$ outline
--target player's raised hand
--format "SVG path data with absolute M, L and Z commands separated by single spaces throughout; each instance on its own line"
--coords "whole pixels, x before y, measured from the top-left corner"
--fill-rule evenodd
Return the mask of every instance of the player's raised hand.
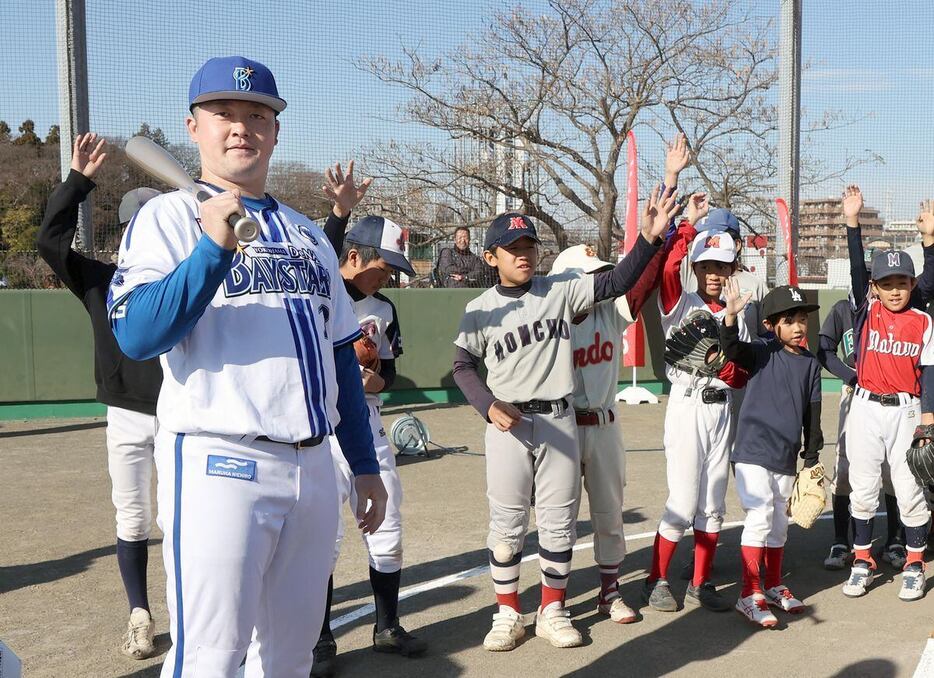
M 508 431 L 515 426 L 521 421 L 521 411 L 512 404 L 497 399 L 490 407 L 488 411 L 488 418 L 499 430 L 504 432 Z
M 724 287 L 724 293 L 726 316 L 733 316 L 734 318 L 742 312 L 750 300 L 753 293 L 749 292 L 742 294 L 739 281 L 734 277 L 730 277 L 726 279 Z
M 661 187 L 655 186 L 644 208 L 642 218 L 642 234 L 648 242 L 653 243 L 664 234 L 671 220 L 680 208 L 677 201 L 677 191 L 670 188 L 666 188 L 664 195 L 659 195 Z
M 357 497 L 357 504 L 354 508 L 358 526 L 365 534 L 372 534 L 376 532 L 384 520 L 388 498 L 387 492 L 379 474 L 367 474 L 354 477 L 354 484 Z
M 690 164 L 691 158 L 691 154 L 684 134 L 678 133 L 672 142 L 667 145 L 667 149 L 665 165 L 665 183 L 667 187 L 671 188 L 677 185 L 678 175 Z
M 934 200 L 926 200 L 921 202 L 920 206 L 919 215 L 917 219 L 917 228 L 922 237 L 924 246 L 934 244 Z
M 363 198 L 372 182 L 372 178 L 366 178 L 357 186 L 354 176 L 354 161 L 350 160 L 345 176 L 340 163 L 336 163 L 333 168 L 328 168 L 325 173 L 326 183 L 322 188 L 328 199 L 332 201 L 335 215 L 345 219 Z
M 234 214 L 246 214 L 241 199 L 241 193 L 239 189 L 234 189 L 220 193 L 199 204 L 201 223 L 202 230 L 219 246 L 228 250 L 235 250 L 238 244 L 238 240 L 227 219 Z
M 710 205 L 709 202 L 709 196 L 703 192 L 691 194 L 688 201 L 685 213 L 686 220 L 693 226 L 708 214 Z
M 847 226 L 851 228 L 857 227 L 859 214 L 863 207 L 864 202 L 862 194 L 859 187 L 856 184 L 847 186 L 843 194 L 842 207 Z
M 106 148 L 106 140 L 95 133 L 87 133 L 77 135 L 73 145 L 71 168 L 79 172 L 89 179 L 94 176 L 107 157 Z

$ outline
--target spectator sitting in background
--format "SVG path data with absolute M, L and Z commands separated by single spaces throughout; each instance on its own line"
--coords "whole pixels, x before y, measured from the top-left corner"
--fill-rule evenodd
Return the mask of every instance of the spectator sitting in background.
M 492 268 L 488 266 L 484 260 L 469 249 L 470 241 L 470 233 L 467 227 L 461 226 L 454 230 L 454 248 L 443 248 L 438 258 L 437 269 L 440 286 L 448 288 L 489 287 L 492 283 Z

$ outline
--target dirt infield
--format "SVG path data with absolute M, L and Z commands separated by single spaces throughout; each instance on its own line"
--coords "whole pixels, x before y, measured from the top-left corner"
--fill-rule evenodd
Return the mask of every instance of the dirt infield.
M 795 618 L 781 615 L 777 630 L 757 630 L 735 612 L 717 614 L 691 608 L 668 615 L 643 608 L 639 623 L 618 627 L 595 613 L 596 572 L 590 547 L 590 526 L 585 498 L 569 591 L 569 606 L 587 642 L 583 648 L 557 651 L 532 635 L 514 652 L 495 655 L 481 650 L 490 619 L 492 598 L 487 575 L 449 577 L 485 564 L 486 507 L 481 419 L 468 407 L 441 406 L 414 410 L 441 445 L 467 446 L 469 453 L 402 459 L 406 550 L 402 585 L 422 590 L 399 604 L 404 626 L 430 642 L 429 655 L 417 660 L 375 654 L 369 649 L 372 615 L 347 619 L 371 601 L 365 553 L 352 525 L 335 576 L 334 619 L 342 624 L 337 631 L 341 676 L 465 676 L 472 675 L 581 676 L 626 675 L 757 676 L 911 676 L 934 625 L 932 597 L 908 604 L 897 600 L 897 574 L 882 563 L 882 575 L 865 599 L 849 600 L 838 591 L 846 573 L 825 572 L 820 565 L 833 534 L 828 519 L 808 531 L 792 526 L 785 563 L 788 586 L 811 607 L 808 614 Z M 22 658 L 26 676 L 158 676 L 161 658 L 137 663 L 120 655 L 119 642 L 128 614 L 117 569 L 102 420 L 13 421 L 0 427 L 0 637 Z M 625 504 L 629 554 L 622 568 L 621 593 L 630 605 L 642 607 L 638 592 L 651 556 L 651 538 L 666 497 L 664 458 L 661 448 L 663 406 L 622 407 L 622 419 L 628 450 L 628 484 Z M 728 597 L 738 592 L 740 526 L 724 529 L 713 576 Z M 150 595 L 163 653 L 169 643 L 159 533 L 155 533 L 150 554 Z M 539 571 L 535 560 L 523 565 L 521 599 L 525 612 L 535 611 Z M 824 436 L 832 443 L 836 430 L 836 396 L 827 395 L 824 406 Z M 742 514 L 731 486 L 727 521 L 741 521 Z M 673 572 L 678 573 L 690 549 L 690 537 L 675 556 Z M 406 407 L 384 412 L 386 428 Z M 673 589 L 679 600 L 686 584 L 674 575 Z M 536 553 L 534 532 L 525 545 L 526 556 Z M 833 445 L 824 448 L 824 464 L 832 463 Z M 875 526 L 877 537 L 884 529 L 884 520 Z

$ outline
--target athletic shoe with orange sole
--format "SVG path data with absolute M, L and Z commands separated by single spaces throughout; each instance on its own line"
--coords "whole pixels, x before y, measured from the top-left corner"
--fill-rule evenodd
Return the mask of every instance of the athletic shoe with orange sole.
M 801 614 L 806 610 L 806 606 L 799 600 L 795 598 L 788 588 L 783 585 L 779 585 L 768 589 L 764 592 L 768 604 L 778 608 L 790 614 Z

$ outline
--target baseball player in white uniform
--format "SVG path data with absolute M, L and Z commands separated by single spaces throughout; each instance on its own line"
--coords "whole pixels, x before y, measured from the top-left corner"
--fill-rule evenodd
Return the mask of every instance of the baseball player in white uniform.
M 124 235 L 108 301 L 112 326 L 122 350 L 134 360 L 160 355 L 164 377 L 157 408 L 160 427 L 154 447 L 158 476 L 158 521 L 163 533 L 172 647 L 162 668 L 162 676 L 233 676 L 246 654 L 245 675 L 305 678 L 311 669 L 313 648 L 320 629 L 338 519 L 336 484 L 327 436 L 336 434 L 355 474 L 360 503 L 371 499 L 370 511 L 358 511 L 364 531 L 378 529 L 385 501 L 352 344 L 361 333 L 338 269 L 337 256 L 313 222 L 265 193 L 265 182 L 279 127 L 278 114 L 286 107 L 266 66 L 240 57 L 211 58 L 191 80 L 187 129 L 200 154 L 202 185 L 214 196 L 202 203 L 179 191 L 152 199 L 142 208 Z M 234 213 L 249 213 L 261 227 L 257 241 L 239 245 L 227 220 Z

